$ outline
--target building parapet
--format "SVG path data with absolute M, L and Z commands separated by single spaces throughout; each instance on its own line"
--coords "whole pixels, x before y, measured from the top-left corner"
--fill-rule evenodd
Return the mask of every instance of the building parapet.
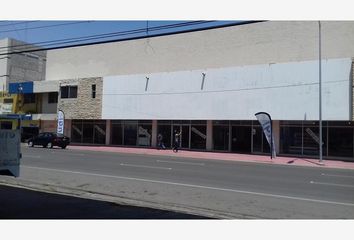
M 32 120 L 56 120 L 57 116 L 57 114 L 45 114 L 41 113 L 43 114 L 32 114 Z
M 33 87 L 33 92 L 36 93 L 54 92 L 59 92 L 59 81 L 36 81 L 38 82 L 34 82 Z

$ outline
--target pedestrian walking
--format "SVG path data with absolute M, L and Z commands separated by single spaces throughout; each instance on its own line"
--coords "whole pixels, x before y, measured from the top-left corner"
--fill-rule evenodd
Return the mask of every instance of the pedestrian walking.
M 160 133 L 159 133 L 157 138 L 158 142 L 158 149 L 165 149 L 165 146 L 163 142 L 163 135 Z
M 179 131 L 175 130 L 174 135 L 174 139 L 173 152 L 176 152 L 177 154 L 178 150 L 180 143 L 180 139 L 181 131 L 177 132 Z

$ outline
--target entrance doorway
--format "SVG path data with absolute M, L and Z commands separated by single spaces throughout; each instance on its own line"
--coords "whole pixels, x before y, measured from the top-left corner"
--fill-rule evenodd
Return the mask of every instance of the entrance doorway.
M 180 146 L 178 147 L 186 149 L 190 148 L 190 126 L 188 125 L 173 125 L 172 132 L 172 142 L 174 142 L 174 137 L 175 131 L 181 132 L 180 141 Z

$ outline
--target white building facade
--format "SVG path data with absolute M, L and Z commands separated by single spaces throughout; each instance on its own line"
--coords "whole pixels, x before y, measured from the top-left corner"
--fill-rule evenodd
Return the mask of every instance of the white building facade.
M 174 131 L 179 129 L 182 133 L 180 144 L 182 149 L 267 154 L 270 150 L 254 114 L 261 111 L 271 114 L 277 153 L 281 155 L 310 156 L 317 157 L 319 149 L 316 137 L 319 133 L 319 33 L 318 22 L 276 21 L 239 25 L 174 34 L 119 41 L 115 42 L 48 51 L 45 83 L 57 84 L 59 90 L 58 109 L 63 110 L 66 116 L 66 134 L 71 136 L 73 142 L 85 144 L 100 144 L 126 146 L 156 147 L 157 135 L 161 133 L 167 147 L 171 146 Z M 338 158 L 354 162 L 353 89 L 354 22 L 333 22 L 322 22 L 322 107 L 324 158 Z

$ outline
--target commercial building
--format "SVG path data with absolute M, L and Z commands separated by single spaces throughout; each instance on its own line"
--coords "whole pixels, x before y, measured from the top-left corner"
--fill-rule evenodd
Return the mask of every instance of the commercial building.
M 65 133 L 71 137 L 73 142 L 85 144 L 101 144 L 123 146 L 155 147 L 158 133 L 162 133 L 166 147 L 171 146 L 174 130 L 181 130 L 181 148 L 202 151 L 217 151 L 265 154 L 269 152 L 269 147 L 254 114 L 261 111 L 268 112 L 272 117 L 277 155 L 317 156 L 319 152 L 319 22 L 309 21 L 268 21 L 261 22 L 140 38 L 47 51 L 46 79 L 37 86 L 44 92 L 59 91 L 57 109 L 63 110 L 66 118 Z M 328 21 L 322 22 L 322 106 L 324 157 L 354 161 L 353 92 L 354 22 Z M 55 120 L 44 121 L 43 130 L 55 130 Z
M 23 137 L 29 136 L 39 132 L 40 122 L 38 119 L 32 118 L 32 115 L 42 111 L 41 106 L 42 96 L 33 93 L 33 85 L 37 82 L 43 81 L 45 77 L 46 51 L 42 51 L 28 52 L 24 53 L 23 50 L 39 50 L 41 49 L 37 46 L 13 39 L 8 38 L 0 40 L 0 129 L 15 129 L 21 127 Z M 52 112 L 56 113 L 56 105 Z

